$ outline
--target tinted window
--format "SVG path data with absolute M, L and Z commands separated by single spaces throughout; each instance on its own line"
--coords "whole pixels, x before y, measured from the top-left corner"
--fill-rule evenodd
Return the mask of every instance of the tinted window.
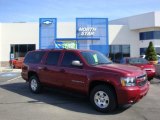
M 57 65 L 58 64 L 58 60 L 60 56 L 60 52 L 50 52 L 48 55 L 46 62 L 47 65 Z
M 24 63 L 39 63 L 40 62 L 42 58 L 45 53 L 44 51 L 39 51 L 37 52 L 30 52 L 25 58 Z
M 146 32 L 141 32 L 139 33 L 140 39 L 141 40 L 145 40 L 156 39 L 160 39 L 160 31 L 148 31 Z
M 121 59 L 124 57 L 130 57 L 130 45 L 110 45 L 110 51 L 109 56 L 111 59 L 113 61 L 117 63 L 121 62 Z
M 62 62 L 62 66 L 69 67 L 74 67 L 72 65 L 72 61 L 75 60 L 79 60 L 80 62 L 80 59 L 75 53 L 71 52 L 65 52 Z

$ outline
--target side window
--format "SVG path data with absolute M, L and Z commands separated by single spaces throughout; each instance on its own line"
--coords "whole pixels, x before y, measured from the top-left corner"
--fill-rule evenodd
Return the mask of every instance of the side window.
M 73 60 L 77 60 L 81 61 L 79 57 L 79 55 L 78 57 L 75 53 L 71 52 L 65 52 L 61 65 L 67 67 L 73 67 L 72 64 L 72 63 Z
M 40 62 L 42 58 L 45 53 L 44 51 L 39 51 L 37 52 L 32 52 L 28 54 L 27 55 L 25 58 L 24 63 L 39 63 Z
M 48 56 L 46 60 L 46 64 L 49 65 L 57 65 L 58 63 L 59 58 L 61 53 L 59 52 L 49 52 Z

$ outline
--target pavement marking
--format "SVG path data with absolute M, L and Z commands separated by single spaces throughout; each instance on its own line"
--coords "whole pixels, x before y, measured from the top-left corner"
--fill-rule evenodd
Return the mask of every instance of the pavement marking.
M 9 77 L 16 76 L 16 74 L 14 73 L 4 73 L 0 75 L 2 77 Z
M 18 76 L 18 77 L 11 79 L 7 80 L 5 83 L 11 82 L 17 79 L 21 78 L 21 76 Z

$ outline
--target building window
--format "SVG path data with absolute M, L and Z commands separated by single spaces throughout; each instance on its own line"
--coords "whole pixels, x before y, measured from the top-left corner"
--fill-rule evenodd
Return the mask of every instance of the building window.
M 28 51 L 30 51 L 35 50 L 36 46 L 35 48 L 35 44 L 11 44 L 10 53 L 13 54 L 14 54 L 14 58 L 23 57 L 25 56 Z
M 110 51 L 109 56 L 113 62 L 115 62 L 119 63 L 122 58 L 125 57 L 130 57 L 130 45 L 110 45 Z
M 140 55 L 145 55 L 147 48 L 140 48 Z M 160 54 L 160 47 L 155 47 L 156 52 L 159 56 Z
M 147 40 L 156 39 L 160 39 L 160 31 L 150 31 L 146 32 L 140 32 L 139 34 L 140 40 Z
M 140 48 L 140 55 L 145 55 L 146 51 L 147 48 Z

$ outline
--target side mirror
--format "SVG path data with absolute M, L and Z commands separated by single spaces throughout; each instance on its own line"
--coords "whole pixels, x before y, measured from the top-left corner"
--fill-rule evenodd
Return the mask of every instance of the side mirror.
M 73 60 L 72 63 L 73 66 L 82 67 L 83 66 L 82 62 L 81 64 L 79 60 Z

